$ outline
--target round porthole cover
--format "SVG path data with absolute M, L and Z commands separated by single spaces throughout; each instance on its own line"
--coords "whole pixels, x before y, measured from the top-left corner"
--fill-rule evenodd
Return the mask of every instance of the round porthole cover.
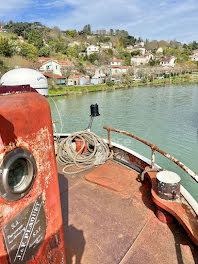
M 7 154 L 4 158 L 0 166 L 0 195 L 6 200 L 11 201 L 15 201 L 20 199 L 26 195 L 31 188 L 35 178 L 36 172 L 36 162 L 34 157 L 32 153 L 28 150 L 24 148 L 16 148 Z

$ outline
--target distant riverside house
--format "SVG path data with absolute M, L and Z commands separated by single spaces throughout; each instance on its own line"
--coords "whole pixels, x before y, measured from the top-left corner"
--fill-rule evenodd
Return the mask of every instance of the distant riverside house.
M 198 55 L 195 54 L 188 57 L 193 61 L 196 61 L 197 63 L 198 59 Z
M 102 49 L 112 49 L 112 43 L 110 42 L 106 43 L 100 43 L 101 50 Z
M 117 59 L 113 59 L 110 63 L 111 66 L 119 66 L 123 65 L 123 60 Z
M 59 75 L 62 75 L 61 71 L 61 67 L 60 62 L 59 64 L 57 60 L 50 59 L 52 60 L 48 60 L 42 63 L 42 66 L 40 67 L 40 71 L 44 72 L 51 73 Z
M 133 68 L 133 66 L 121 66 L 113 65 L 115 66 L 111 66 L 111 74 L 114 75 L 122 75 L 127 73 L 129 69 Z
M 86 51 L 88 56 L 94 53 L 98 53 L 99 51 L 99 47 L 95 45 L 91 45 L 87 47 Z
M 74 67 L 74 65 L 71 61 L 63 60 L 58 60 L 55 58 L 43 57 L 39 57 L 38 60 L 41 64 L 40 71 L 49 72 L 53 72 L 55 74 L 62 75 L 62 71 L 63 73 L 65 69 L 66 71 L 70 66 L 70 68 Z
M 151 59 L 154 59 L 154 56 L 150 53 L 146 53 L 143 55 L 135 56 L 131 58 L 131 64 L 132 66 L 136 66 L 148 64 Z
M 95 71 L 95 73 L 91 79 L 91 84 L 95 84 L 95 85 L 104 83 L 107 76 L 106 69 L 103 65 L 102 67 L 97 68 Z
M 175 59 L 177 59 L 173 56 L 171 57 L 165 57 L 160 60 L 160 65 L 164 67 L 174 67 L 175 65 Z
M 58 75 L 58 74 L 47 73 L 43 73 L 44 76 L 48 79 L 54 79 L 56 84 L 59 85 L 65 85 L 66 83 L 66 77 Z
M 197 55 L 198 57 L 198 49 L 192 51 L 193 55 Z
M 90 83 L 89 81 L 89 77 L 87 76 L 77 75 L 73 75 L 68 77 L 68 81 L 67 85 L 70 86 L 86 85 Z

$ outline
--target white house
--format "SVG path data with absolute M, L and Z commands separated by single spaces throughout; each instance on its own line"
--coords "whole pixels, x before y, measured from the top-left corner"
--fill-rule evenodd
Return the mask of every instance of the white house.
M 113 59 L 110 63 L 111 66 L 119 66 L 123 65 L 123 61 L 119 59 Z
M 98 53 L 99 51 L 99 47 L 95 45 L 91 45 L 87 47 L 86 51 L 88 56 L 94 53 Z
M 110 42 L 106 43 L 100 43 L 101 50 L 102 49 L 112 49 L 112 43 Z
M 195 54 L 190 56 L 188 57 L 193 61 L 198 61 L 198 55 Z
M 161 59 L 160 64 L 161 66 L 166 67 L 174 67 L 175 65 L 175 59 L 177 59 L 173 56 L 171 57 L 165 57 Z
M 61 64 L 57 62 L 59 61 L 52 59 L 50 60 L 48 60 L 42 63 L 42 66 L 40 67 L 40 71 L 48 73 L 54 73 L 52 74 L 62 75 L 61 68 Z
M 144 55 L 136 56 L 132 57 L 131 60 L 131 65 L 135 66 L 144 65 L 148 63 L 149 63 L 150 60 L 155 58 L 154 57 L 151 53 L 145 53 Z
M 193 55 L 197 55 L 198 57 L 198 49 L 196 50 L 191 51 L 193 52 Z

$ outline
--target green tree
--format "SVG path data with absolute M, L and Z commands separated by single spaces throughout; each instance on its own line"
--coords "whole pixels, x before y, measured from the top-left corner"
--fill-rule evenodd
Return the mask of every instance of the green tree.
M 110 35 L 113 36 L 114 34 L 114 30 L 112 29 L 110 29 Z
M 89 61 L 93 64 L 97 62 L 99 58 L 98 59 L 98 54 L 96 53 L 92 53 L 94 54 L 90 54 L 89 57 Z
M 28 58 L 34 58 L 38 57 L 38 50 L 34 45 L 26 43 L 21 43 L 20 51 L 20 55 L 21 55 Z
M 41 32 L 37 29 L 35 29 L 33 28 L 30 33 L 28 39 L 28 43 L 31 44 L 32 44 L 39 49 L 41 49 L 42 46 L 43 48 L 43 40 Z
M 10 56 L 14 53 L 13 52 L 12 46 L 7 38 L 3 37 L 0 37 L 0 53 L 1 55 L 9 57 Z
M 90 24 L 88 24 L 84 26 L 82 31 L 87 34 L 90 34 L 91 32 L 91 28 Z
M 65 33 L 66 35 L 71 37 L 74 38 L 78 37 L 78 32 L 75 30 L 69 30 L 65 31 Z
M 45 46 L 43 47 L 39 50 L 39 57 L 49 57 L 50 53 L 50 48 Z

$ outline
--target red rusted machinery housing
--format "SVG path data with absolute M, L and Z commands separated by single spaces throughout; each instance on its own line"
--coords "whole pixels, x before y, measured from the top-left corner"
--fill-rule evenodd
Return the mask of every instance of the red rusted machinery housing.
M 49 105 L 46 99 L 41 95 L 37 93 L 26 92 L 24 93 L 16 93 L 8 95 L 0 95 L 0 133 L 1 137 L 0 169 L 0 264 L 11 263 L 30 263 L 46 264 L 44 263 L 62 264 L 66 263 L 64 239 L 63 226 L 60 201 L 58 180 L 55 155 L 54 150 L 52 125 Z

